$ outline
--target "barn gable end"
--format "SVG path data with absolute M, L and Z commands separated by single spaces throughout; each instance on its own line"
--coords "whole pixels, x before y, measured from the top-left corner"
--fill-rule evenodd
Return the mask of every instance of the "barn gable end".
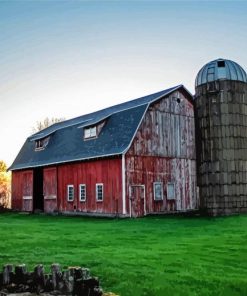
M 178 90 L 167 96 L 151 104 L 148 109 L 138 130 L 130 148 L 126 154 L 126 178 L 127 208 L 131 216 L 139 216 L 150 213 L 158 213 L 170 211 L 186 211 L 197 207 L 196 188 L 196 166 L 195 143 L 194 109 L 191 97 L 185 90 Z M 172 190 L 174 196 L 169 196 L 169 191 L 172 195 Z M 159 197 L 153 195 L 156 193 Z

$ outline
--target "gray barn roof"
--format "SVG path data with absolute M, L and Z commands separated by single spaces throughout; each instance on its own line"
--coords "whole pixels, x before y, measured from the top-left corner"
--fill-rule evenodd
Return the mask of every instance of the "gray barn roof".
M 15 170 L 62 163 L 89 159 L 123 154 L 128 149 L 131 144 L 136 132 L 149 105 L 162 97 L 166 96 L 177 89 L 182 88 L 189 92 L 181 85 L 158 92 L 154 94 L 130 101 L 72 119 L 63 122 L 57 123 L 29 137 L 24 144 L 9 170 Z M 106 123 L 97 138 L 83 141 L 83 127 L 89 126 L 106 119 Z M 35 151 L 35 140 L 41 139 L 50 136 L 49 142 L 46 148 L 40 151 Z

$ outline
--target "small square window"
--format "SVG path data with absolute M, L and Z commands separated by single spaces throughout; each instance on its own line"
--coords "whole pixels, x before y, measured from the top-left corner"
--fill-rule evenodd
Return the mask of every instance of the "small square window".
M 161 182 L 154 182 L 153 185 L 154 196 L 154 200 L 163 200 L 163 183 Z
M 79 187 L 79 200 L 82 201 L 86 201 L 86 185 L 84 184 L 80 184 Z
M 103 184 L 96 184 L 96 200 L 99 201 L 103 201 Z
M 173 183 L 168 183 L 167 186 L 167 200 L 174 200 L 175 198 L 175 184 Z
M 98 135 L 97 134 L 96 126 L 92 127 L 86 128 L 84 130 L 84 139 L 94 138 Z
M 74 186 L 72 185 L 67 185 L 67 200 L 69 201 L 73 201 L 74 199 Z

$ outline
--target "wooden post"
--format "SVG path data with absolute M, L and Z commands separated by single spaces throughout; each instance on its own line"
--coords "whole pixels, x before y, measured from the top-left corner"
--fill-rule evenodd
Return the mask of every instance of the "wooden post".
M 15 280 L 16 284 L 24 284 L 24 283 L 26 280 L 27 268 L 25 264 L 20 264 L 22 265 L 17 265 L 15 268 Z
M 3 285 L 7 285 L 10 284 L 10 275 L 13 271 L 13 265 L 9 264 L 5 265 L 4 264 L 3 271 Z
M 55 290 L 58 288 L 58 274 L 62 273 L 61 272 L 60 264 L 55 263 L 51 265 L 52 281 L 54 291 Z
M 65 289 L 67 293 L 71 294 L 73 292 L 74 284 L 74 276 L 73 278 L 74 271 L 71 269 L 67 269 L 69 270 L 64 271 L 64 277 Z
M 44 268 L 42 264 L 38 264 L 40 265 L 35 266 L 34 271 L 34 277 L 35 285 L 37 289 L 37 292 L 40 292 L 44 290 L 45 286 L 45 281 Z

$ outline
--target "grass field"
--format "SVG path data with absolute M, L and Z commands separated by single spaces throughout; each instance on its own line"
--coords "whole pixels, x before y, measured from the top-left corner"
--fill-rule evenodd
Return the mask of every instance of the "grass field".
M 111 220 L 90 218 L 13 214 L 0 214 L 0 264 L 13 263 L 13 264 L 26 263 L 30 270 L 36 264 L 41 263 L 45 265 L 47 272 L 51 263 L 58 262 L 64 267 L 77 265 L 88 267 L 92 274 L 99 277 L 104 290 L 118 293 L 122 296 L 155 295 L 247 295 L 247 216 L 216 218 L 151 217 L 134 220 Z

